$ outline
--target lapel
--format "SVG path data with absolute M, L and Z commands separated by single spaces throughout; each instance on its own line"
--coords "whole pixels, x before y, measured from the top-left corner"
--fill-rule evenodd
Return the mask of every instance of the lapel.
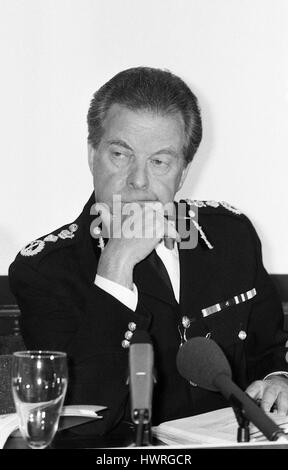
M 95 202 L 95 196 L 94 191 L 91 196 L 85 205 L 82 212 L 75 222 L 79 225 L 79 230 L 81 230 L 79 240 L 77 247 L 78 256 L 77 257 L 82 273 L 81 277 L 90 285 L 93 283 L 96 275 L 98 260 L 100 256 L 100 249 L 96 247 L 99 242 L 91 237 L 90 231 L 90 227 L 92 223 L 95 218 L 95 215 L 90 215 L 90 210 L 92 206 Z
M 202 316 L 201 310 L 205 304 L 205 300 L 213 274 L 212 263 L 214 258 L 213 253 L 214 249 L 210 250 L 203 246 L 199 240 L 197 246 L 193 249 L 183 249 L 179 248 L 180 276 L 180 307 L 182 316 L 187 316 L 190 318 L 200 319 Z

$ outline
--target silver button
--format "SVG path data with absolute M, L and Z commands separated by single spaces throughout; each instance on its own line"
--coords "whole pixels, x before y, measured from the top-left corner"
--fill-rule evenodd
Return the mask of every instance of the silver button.
M 285 346 L 287 349 L 288 347 L 288 341 L 286 341 Z
M 134 330 L 135 332 L 136 327 L 136 323 L 132 322 L 129 322 L 128 327 L 129 330 L 133 332 Z
M 196 387 L 199 386 L 195 383 L 191 381 L 189 382 L 190 384 L 191 385 L 194 387 Z
M 247 333 L 243 330 L 241 330 L 238 335 L 239 339 L 241 340 L 245 340 L 247 336 Z
M 78 229 L 78 225 L 74 223 L 75 224 L 71 224 L 69 227 L 69 230 L 72 232 L 76 232 Z
M 130 346 L 130 342 L 127 340 L 123 340 L 121 344 L 124 349 L 125 347 L 125 349 L 129 347 Z
M 182 319 L 182 324 L 184 328 L 189 328 L 191 323 L 189 318 L 187 316 L 183 316 Z
M 288 353 L 286 353 L 285 358 L 285 359 L 288 364 Z
M 124 337 L 126 338 L 124 339 L 130 340 L 132 338 L 133 334 L 133 332 L 129 330 L 130 331 L 126 331 Z

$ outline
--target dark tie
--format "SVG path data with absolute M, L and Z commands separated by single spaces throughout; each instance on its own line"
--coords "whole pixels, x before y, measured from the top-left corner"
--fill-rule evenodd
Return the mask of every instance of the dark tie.
M 170 278 L 166 268 L 160 257 L 157 254 L 155 250 L 153 250 L 149 256 L 149 261 L 155 270 L 156 270 L 163 281 L 168 288 L 168 289 L 172 291 L 174 297 L 174 293 Z

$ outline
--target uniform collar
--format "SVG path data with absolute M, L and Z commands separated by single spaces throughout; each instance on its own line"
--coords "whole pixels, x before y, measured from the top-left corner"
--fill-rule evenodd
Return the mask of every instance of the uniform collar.
M 94 190 L 90 197 L 86 203 L 81 213 L 78 217 L 75 222 L 79 226 L 80 232 L 79 242 L 76 247 L 78 254 L 79 263 L 82 270 L 82 275 L 89 283 L 93 283 L 96 275 L 97 268 L 97 264 L 100 254 L 100 249 L 97 253 L 95 239 L 91 237 L 90 228 L 95 216 L 90 214 L 91 208 L 95 202 L 95 195 Z

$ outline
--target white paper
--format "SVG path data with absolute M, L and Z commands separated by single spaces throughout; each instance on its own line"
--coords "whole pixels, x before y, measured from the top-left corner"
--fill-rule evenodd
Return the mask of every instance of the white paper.
M 18 417 L 16 413 L 12 413 L 10 414 L 0 415 L 0 449 L 4 449 L 3 448 L 10 434 L 18 428 Z
M 61 416 L 80 416 L 98 418 L 102 418 L 101 416 L 97 416 L 98 412 L 103 410 L 107 408 L 105 406 L 93 405 L 66 405 L 68 406 L 63 406 L 62 409 Z
M 107 408 L 105 406 L 93 405 L 68 405 L 62 407 L 61 416 L 89 417 L 90 418 L 100 419 L 103 417 L 96 414 L 99 412 Z M 3 448 L 6 442 L 11 433 L 18 429 L 19 426 L 18 421 L 18 417 L 17 413 L 9 413 L 11 414 L 0 415 L 0 449 L 4 449 Z
M 238 424 L 232 408 L 226 408 L 202 414 L 162 423 L 158 426 L 153 428 L 153 434 L 164 443 L 168 445 L 187 445 L 191 446 L 224 445 L 231 445 L 237 443 L 237 436 Z M 269 442 L 257 428 L 252 424 L 250 424 L 250 441 L 252 444 L 264 442 Z M 288 433 L 288 416 L 281 416 L 274 413 L 268 413 L 269 417 L 275 421 L 284 431 Z M 283 441 L 288 443 L 284 436 Z

